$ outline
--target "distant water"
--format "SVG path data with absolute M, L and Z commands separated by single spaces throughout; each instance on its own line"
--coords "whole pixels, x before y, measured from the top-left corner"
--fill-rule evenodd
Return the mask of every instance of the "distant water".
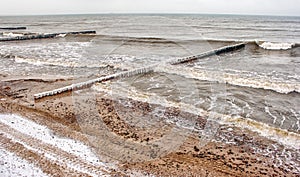
M 73 76 L 89 76 L 108 66 L 123 70 L 141 67 L 175 58 L 193 55 L 219 47 L 239 42 L 247 42 L 245 49 L 219 56 L 214 56 L 186 64 L 169 67 L 162 66 L 156 69 L 161 74 L 150 74 L 132 79 L 126 79 L 118 81 L 119 86 L 125 86 L 142 94 L 150 93 L 170 102 L 182 102 L 207 111 L 214 111 L 232 118 L 240 118 L 249 119 L 278 130 L 292 132 L 299 135 L 300 129 L 300 17 L 251 16 L 219 15 L 67 15 L 63 16 L 46 16 L 0 17 L 1 26 L 25 26 L 29 29 L 24 32 L 37 32 L 46 33 L 89 30 L 97 30 L 97 35 L 69 35 L 52 39 L 0 43 L 1 74 L 33 75 L 50 74 Z M 299 147 L 299 139 L 290 143 Z M 3 31 L 2 37 L 13 35 Z

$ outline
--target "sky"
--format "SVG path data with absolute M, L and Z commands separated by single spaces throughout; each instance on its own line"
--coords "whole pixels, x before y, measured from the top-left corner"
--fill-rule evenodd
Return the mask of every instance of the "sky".
M 179 13 L 228 14 L 239 14 L 262 15 L 279 15 L 300 16 L 300 0 L 11 0 L 7 1 L 1 3 L 0 10 L 0 15 L 30 15 L 53 14 L 79 14 L 102 13 Z

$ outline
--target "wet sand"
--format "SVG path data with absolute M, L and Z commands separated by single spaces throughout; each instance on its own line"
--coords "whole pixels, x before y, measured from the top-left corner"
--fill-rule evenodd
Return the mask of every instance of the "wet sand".
M 71 176 L 75 175 L 88 176 L 93 172 L 102 173 L 112 176 L 142 175 L 167 176 L 299 176 L 299 170 L 293 162 L 297 161 L 299 152 L 279 145 L 274 148 L 270 145 L 277 143 L 248 130 L 228 125 L 219 125 L 213 140 L 201 147 L 203 143 L 198 131 L 177 128 L 174 123 L 166 123 L 165 119 L 171 119 L 179 115 L 184 119 L 194 121 L 198 130 L 203 130 L 206 123 L 206 117 L 202 117 L 170 107 L 165 109 L 161 117 L 152 115 L 153 110 L 160 106 L 130 99 L 125 100 L 130 106 L 119 103 L 117 97 L 110 97 L 107 93 L 95 92 L 90 89 L 66 93 L 34 101 L 33 94 L 65 86 L 75 82 L 70 78 L 61 78 L 49 79 L 36 77 L 32 79 L 19 77 L 14 79 L 1 75 L 0 90 L 0 114 L 17 114 L 40 125 L 44 125 L 56 135 L 82 142 L 91 148 L 103 162 L 116 165 L 104 170 L 97 167 L 54 147 L 41 143 L 40 148 L 56 154 L 61 154 L 64 158 L 64 162 L 59 164 L 49 159 L 46 155 L 35 152 L 23 145 L 10 139 L 8 135 L 15 136 L 28 143 L 32 140 L 28 137 L 18 133 L 6 126 L 1 124 L 2 129 L 1 138 L 1 145 L 6 150 L 36 165 L 46 174 L 53 176 Z M 87 171 L 68 168 L 68 161 L 74 161 Z M 282 161 L 278 158 L 290 153 L 290 160 Z M 154 124 L 149 124 L 145 119 L 153 120 Z

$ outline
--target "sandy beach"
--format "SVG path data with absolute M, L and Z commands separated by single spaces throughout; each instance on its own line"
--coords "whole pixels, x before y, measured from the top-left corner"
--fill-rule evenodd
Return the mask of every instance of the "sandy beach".
M 158 119 L 154 127 L 143 127 L 124 119 L 118 111 L 126 109 L 128 113 L 135 111 L 134 115 L 147 116 L 151 109 L 161 105 L 155 105 L 131 99 L 126 100 L 133 106 L 127 108 L 117 104 L 116 97 L 109 97 L 107 93 L 96 92 L 88 88 L 84 90 L 67 93 L 38 100 L 33 100 L 33 94 L 61 87 L 72 83 L 72 79 L 60 78 L 27 78 L 7 76 L 2 75 L 1 80 L 0 100 L 1 126 L 1 156 L 7 156 L 0 163 L 7 163 L 10 157 L 4 154 L 9 153 L 19 163 L 25 161 L 36 168 L 38 172 L 31 172 L 38 175 L 45 174 L 51 176 L 79 175 L 84 176 L 216 176 L 298 176 L 296 165 L 291 163 L 297 158 L 297 153 L 292 149 L 285 148 L 285 152 L 290 155 L 290 161 L 278 162 L 276 158 L 285 154 L 279 154 L 280 150 L 270 148 L 270 144 L 278 143 L 248 130 L 226 125 L 219 125 L 214 140 L 201 147 L 201 139 L 196 131 L 191 131 L 183 135 L 179 133 L 174 138 L 184 141 L 162 151 L 164 147 L 170 147 L 166 144 L 159 144 L 156 148 L 151 146 L 152 142 L 168 134 L 174 125 L 168 124 Z M 164 116 L 169 117 L 180 114 L 187 119 L 194 116 L 190 113 L 180 112 L 175 108 L 167 107 Z M 202 129 L 206 123 L 206 117 L 196 117 L 198 129 Z M 23 170 L 24 166 L 8 166 L 1 167 L 7 170 Z M 136 146 L 135 150 L 130 149 L 131 146 Z M 138 118 L 132 116 L 132 121 Z
M 275 176 L 300 177 L 300 35 L 300 18 L 292 16 L 270 16 L 209 14 L 122 14 L 85 14 L 10 16 L 1 16 L 0 41 L 0 176 L 147 176 L 151 177 L 184 176 L 193 176 L 197 177 L 212 176 L 224 177 L 231 176 L 245 177 L 252 176 Z M 54 3 L 55 8 L 61 7 Z

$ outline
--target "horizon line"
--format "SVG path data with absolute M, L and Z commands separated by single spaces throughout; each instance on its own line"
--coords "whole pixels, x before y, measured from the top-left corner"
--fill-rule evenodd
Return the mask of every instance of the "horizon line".
M 246 16 L 265 16 L 284 17 L 300 17 L 300 15 L 287 15 L 281 14 L 277 15 L 273 14 L 248 14 L 228 13 L 199 13 L 193 12 L 189 13 L 183 12 L 106 12 L 102 13 L 56 13 L 50 14 L 52 13 L 46 14 L 0 14 L 0 17 L 20 16 L 54 16 L 73 15 L 219 15 Z

